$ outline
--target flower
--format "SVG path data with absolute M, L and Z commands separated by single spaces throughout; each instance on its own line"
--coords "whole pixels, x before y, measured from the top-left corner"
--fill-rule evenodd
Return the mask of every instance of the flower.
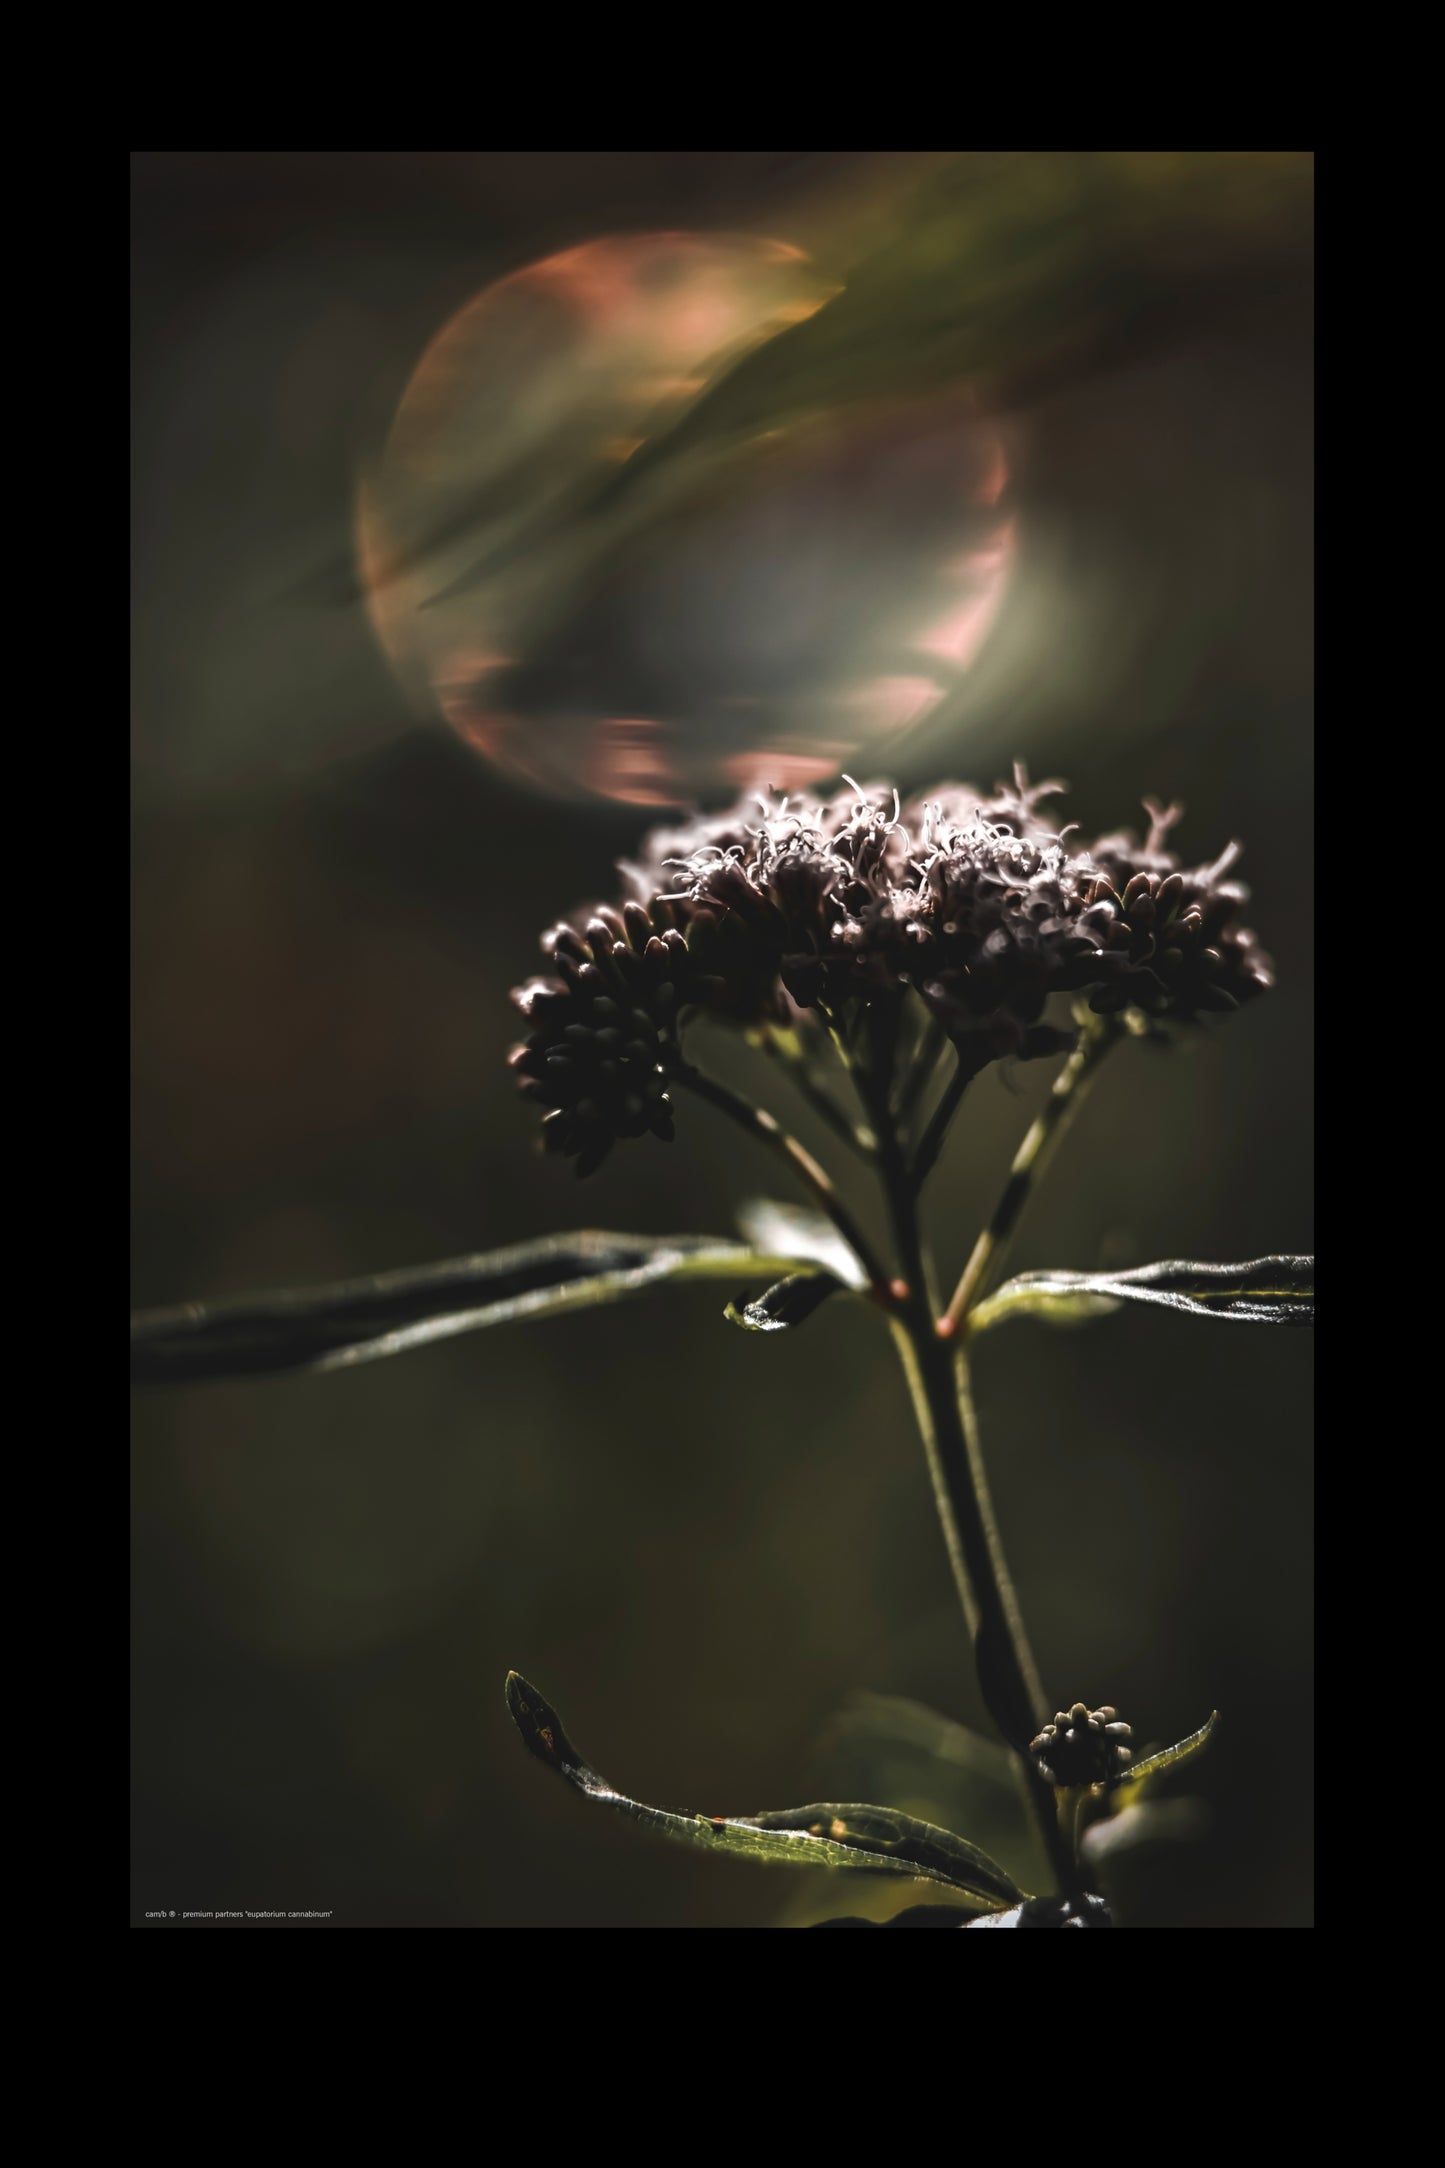
M 674 1132 L 662 1054 L 675 1037 L 678 1010 L 689 993 L 690 960 L 683 936 L 632 902 L 620 912 L 603 907 L 588 922 L 584 936 L 568 925 L 559 926 L 543 941 L 558 976 L 531 980 L 512 996 L 532 1030 L 510 1057 L 524 1096 L 550 1109 L 541 1124 L 545 1148 L 575 1159 L 579 1178 L 596 1170 L 616 1140 L 649 1134 L 670 1142 Z
M 1039 1773 L 1047 1784 L 1063 1789 L 1099 1784 L 1117 1776 L 1132 1758 L 1131 1727 L 1117 1720 L 1117 1710 L 1108 1705 L 1091 1712 L 1083 1703 L 1076 1703 L 1068 1710 L 1059 1712 L 1029 1744 Z
M 1038 800 L 1062 787 L 1052 783 L 1031 787 L 1021 766 L 1012 790 L 1000 785 L 994 798 L 974 800 L 956 791 L 922 803 L 917 816 L 917 842 L 909 862 L 910 888 L 894 899 L 893 910 L 909 909 L 920 947 L 913 977 L 925 1002 L 946 1027 L 963 1062 L 975 1069 L 1002 1054 L 1034 1059 L 1072 1045 L 1073 1035 L 1039 1022 L 1050 996 L 1087 986 L 1096 960 L 1096 942 L 1079 924 L 1090 862 L 1038 817 Z
M 1034 1059 L 1067 1050 L 1077 1035 L 1045 1018 L 1053 996 L 1085 996 L 1098 1014 L 1137 1009 L 1163 1026 L 1234 1008 L 1272 984 L 1269 962 L 1239 916 L 1247 892 L 1230 877 L 1238 845 L 1209 865 L 1185 870 L 1165 841 L 1180 811 L 1146 800 L 1151 825 L 1143 842 L 1122 831 L 1084 848 L 1072 827 L 1054 828 L 1041 807 L 1063 784 L 1031 784 L 1022 765 L 990 794 L 948 783 L 903 807 L 891 787 L 853 784 L 834 798 L 762 794 L 646 837 L 635 860 L 620 867 L 627 901 L 556 929 L 544 944 L 557 976 L 531 982 L 514 996 L 533 1029 L 513 1056 L 525 1094 L 549 1108 L 544 1140 L 590 1173 L 618 1137 L 672 1134 L 666 1076 L 686 1014 L 702 1011 L 753 1030 L 799 1029 L 812 1011 L 845 1034 L 860 1013 L 913 991 L 945 1029 L 967 1075 L 998 1058 Z
M 1247 888 L 1226 878 L 1241 852 L 1234 842 L 1210 865 L 1186 870 L 1163 842 L 1183 809 L 1145 800 L 1151 828 L 1141 847 L 1128 832 L 1101 838 L 1090 853 L 1099 871 L 1080 924 L 1098 944 L 1107 973 L 1090 1004 L 1100 1014 L 1134 1007 L 1155 1018 L 1188 1022 L 1207 1012 L 1229 1012 L 1273 986 L 1272 968 L 1254 933 L 1240 922 L 1240 907 L 1248 898 Z

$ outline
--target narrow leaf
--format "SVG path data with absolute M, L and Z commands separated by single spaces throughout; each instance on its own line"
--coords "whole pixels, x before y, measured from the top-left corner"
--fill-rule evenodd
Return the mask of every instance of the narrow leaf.
M 651 1833 L 702 1848 L 757 1860 L 803 1866 L 842 1867 L 933 1881 L 961 1891 L 977 1905 L 992 1908 L 1018 1902 L 1022 1894 L 1005 1871 L 980 1850 L 948 1832 L 889 1809 L 861 1805 L 824 1803 L 746 1818 L 683 1814 L 646 1806 L 615 1791 L 575 1750 L 556 1714 L 537 1691 L 513 1671 L 506 1681 L 507 1706 L 529 1750 L 576 1790 L 636 1822 Z
M 1041 388 L 1176 339 L 1191 321 L 1217 322 L 1222 307 L 1304 274 L 1310 251 L 1311 164 L 1304 154 L 1096 152 L 1000 153 L 959 154 L 915 192 L 875 248 L 848 270 L 846 286 L 819 311 L 748 352 L 664 433 L 654 437 L 600 489 L 588 512 L 655 503 L 667 477 L 716 469 L 763 433 L 782 438 L 821 417 L 833 422 L 879 399 L 914 399 L 946 385 L 969 383 L 992 403 L 1037 396 Z
M 1314 1257 L 1289 1255 L 1268 1257 L 1237 1265 L 1176 1261 L 1158 1263 L 1119 1273 L 1044 1272 L 1018 1276 L 970 1314 L 969 1329 L 973 1334 L 1013 1317 L 1034 1315 L 1051 1322 L 1074 1322 L 1130 1302 L 1151 1304 L 1198 1317 L 1215 1317 L 1228 1321 L 1311 1327 L 1314 1323 Z
M 925 1905 L 909 1907 L 885 1921 L 875 1921 L 859 1916 L 841 1916 L 812 1923 L 814 1928 L 861 1928 L 910 1929 L 961 1928 L 972 1923 L 970 1915 L 964 1908 L 954 1905 Z
M 1110 1787 L 1111 1791 L 1126 1790 L 1131 1798 L 1137 1796 L 1142 1787 L 1151 1783 L 1166 1772 L 1194 1759 L 1209 1745 L 1215 1734 L 1220 1720 L 1218 1711 L 1214 1711 L 1199 1730 L 1174 1746 L 1160 1750 L 1121 1771 Z
M 295 1370 L 329 1370 L 403 1352 L 484 1327 L 623 1299 L 655 1285 L 686 1277 L 738 1281 L 797 1269 L 790 1253 L 761 1254 L 745 1245 L 714 1237 L 634 1235 L 580 1231 L 483 1254 L 316 1287 L 263 1293 L 216 1303 L 195 1303 L 137 1314 L 131 1320 L 131 1373 L 133 1382 L 151 1384 L 259 1376 Z
M 851 1697 L 830 1726 L 835 1739 L 866 1748 L 873 1744 L 909 1750 L 931 1762 L 944 1764 L 987 1782 L 1013 1798 L 1015 1794 L 1014 1773 L 1007 1752 L 995 1742 L 923 1704 L 905 1698 L 862 1692 Z
M 792 1275 L 772 1287 L 754 1301 L 729 1303 L 723 1313 L 729 1321 L 748 1331 L 779 1332 L 801 1325 L 833 1294 L 840 1289 L 841 1284 L 832 1274 L 820 1271 Z
M 785 1256 L 801 1265 L 813 1264 L 822 1268 L 850 1287 L 860 1289 L 867 1283 L 857 1257 L 832 1220 L 806 1207 L 768 1198 L 749 1199 L 738 1211 L 738 1224 L 746 1243 L 756 1252 Z
M 1128 1928 L 1189 1925 L 1197 1900 L 1190 1894 L 1199 1877 L 1198 1861 L 1190 1855 L 1207 1836 L 1212 1818 L 1203 1802 L 1187 1798 L 1156 1804 L 1131 1804 L 1086 1828 L 1080 1842 L 1080 1854 L 1092 1881 L 1105 1892 L 1118 1923 Z M 1111 1806 L 1124 1794 L 1117 1792 L 1111 1796 Z

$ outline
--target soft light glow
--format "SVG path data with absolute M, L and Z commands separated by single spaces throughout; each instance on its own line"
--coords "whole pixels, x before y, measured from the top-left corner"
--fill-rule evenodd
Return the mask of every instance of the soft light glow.
M 439 714 L 466 744 L 513 778 L 552 792 L 663 807 L 753 782 L 795 788 L 824 781 L 926 719 L 973 661 L 999 612 L 1013 555 L 1013 528 L 999 505 L 1008 478 L 999 439 L 960 395 L 916 409 L 811 414 L 739 437 L 723 458 L 691 459 L 668 435 L 750 350 L 817 314 L 837 290 L 792 244 L 753 237 L 672 233 L 608 238 L 563 251 L 497 281 L 455 314 L 426 349 L 402 398 L 382 459 L 358 490 L 357 557 L 375 633 L 419 711 Z

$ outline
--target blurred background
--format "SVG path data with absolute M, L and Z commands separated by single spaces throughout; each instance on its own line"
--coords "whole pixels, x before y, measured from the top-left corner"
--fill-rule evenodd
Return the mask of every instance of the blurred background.
M 771 1165 L 703 1108 L 684 1108 L 677 1145 L 623 1147 L 585 1187 L 541 1160 L 503 1061 L 542 928 L 613 885 L 612 863 L 679 800 L 854 775 L 990 783 L 1018 759 L 1072 784 L 1064 812 L 1090 832 L 1136 823 L 1142 794 L 1181 799 L 1186 860 L 1239 839 L 1278 993 L 1186 1050 L 1122 1049 L 1021 1226 L 1016 1270 L 1312 1249 L 1310 164 L 1305 153 L 164 153 L 133 160 L 133 1302 L 140 1307 L 372 1272 L 576 1227 L 731 1233 L 740 1200 L 780 1190 Z M 648 1800 L 717 1814 L 868 1795 L 954 1824 L 1027 1870 L 1006 1815 L 977 1772 L 931 1764 L 902 1715 L 856 1696 L 902 1696 L 986 1729 L 902 1384 L 885 1334 L 847 1304 L 774 1341 L 732 1332 L 705 1286 L 478 1336 L 334 1376 L 140 1394 L 134 1402 L 134 1910 L 311 1907 L 341 1926 L 776 1926 L 915 1898 L 653 1845 L 579 1802 L 525 1757 L 501 1701 L 509 1667 L 536 1681 L 610 1780 Z M 1311 1338 L 1134 1312 L 1070 1333 L 1016 1325 L 980 1350 L 975 1384 L 1010 1558 L 1050 1691 L 1118 1705 L 1143 1740 L 1173 1741 L 1221 1709 L 1221 1737 L 1187 1788 L 1210 1805 L 1210 1832 L 1141 1904 L 1139 1925 L 1311 1925 Z M 958 1268 L 1048 1081 L 1029 1067 L 976 1085 L 933 1186 L 931 1221 L 946 1273 Z M 744 1049 L 718 1041 L 710 1065 L 765 1097 L 823 1157 L 830 1141 Z

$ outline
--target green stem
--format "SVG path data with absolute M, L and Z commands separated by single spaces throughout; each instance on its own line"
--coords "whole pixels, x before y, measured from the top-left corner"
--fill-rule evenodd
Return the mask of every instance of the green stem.
M 881 1166 L 902 1278 L 890 1319 L 928 1461 L 936 1505 L 959 1598 L 978 1657 L 987 1651 L 987 1664 L 980 1663 L 980 1679 L 991 1714 L 1013 1750 L 1020 1787 L 1062 1890 L 1078 1887 L 1078 1866 L 1060 1828 L 1052 1788 L 1041 1778 L 1024 1749 L 1028 1737 L 1044 1723 L 1047 1708 L 1008 1572 L 988 1490 L 966 1374 L 953 1336 L 940 1330 L 930 1289 L 929 1265 L 919 1229 L 914 1185 L 881 1092 L 874 1093 Z
M 980 1673 L 992 1714 L 1011 1747 L 1021 1792 L 1062 1890 L 1069 1892 L 1080 1886 L 1076 1859 L 1059 1824 L 1053 1790 L 1037 1772 L 1018 1734 L 1026 1720 L 1032 1733 L 1045 1721 L 1046 1707 L 1009 1578 L 978 1452 L 976 1428 L 955 1390 L 952 1351 L 927 1315 L 911 1307 L 891 1322 L 926 1452 L 935 1500 L 957 1591 L 976 1650 L 991 1650 L 992 1692 Z
M 989 1276 L 997 1270 L 1023 1211 L 1042 1172 L 1084 1096 L 1103 1055 L 1121 1034 L 1114 1019 L 1090 1018 L 1075 1049 L 1056 1078 L 1046 1105 L 1025 1136 L 988 1225 L 980 1234 L 946 1312 L 945 1323 L 952 1328 L 960 1326 L 985 1293 Z
M 954 1115 L 976 1071 L 965 1067 L 956 1054 L 954 1071 L 925 1130 L 913 1159 L 909 1177 L 914 1193 L 920 1190 L 938 1157 Z
M 886 1288 L 889 1277 L 865 1234 L 837 1193 L 826 1171 L 777 1121 L 775 1117 L 688 1064 L 678 1061 L 669 1068 L 669 1077 L 721 1111 L 783 1159 L 802 1180 L 853 1251 L 872 1287 Z
M 936 1016 L 930 1014 L 919 1036 L 916 1050 L 907 1079 L 898 1097 L 895 1119 L 900 1132 L 907 1134 L 929 1081 L 947 1044 L 945 1027 Z
M 954 1379 L 971 1483 L 989 1556 L 992 1581 L 998 1592 L 999 1607 L 1021 1692 L 1020 1703 L 1027 1708 L 1032 1734 L 1040 1729 L 1049 1714 L 1041 1678 L 1026 1633 L 1018 1600 L 1008 1569 L 987 1480 L 967 1358 L 961 1348 L 955 1352 Z
M 804 1101 L 837 1138 L 863 1157 L 872 1157 L 876 1150 L 876 1140 L 871 1132 L 857 1127 L 826 1090 L 810 1073 L 805 1059 L 784 1054 L 770 1039 L 766 1044 L 768 1054 L 784 1071 Z

